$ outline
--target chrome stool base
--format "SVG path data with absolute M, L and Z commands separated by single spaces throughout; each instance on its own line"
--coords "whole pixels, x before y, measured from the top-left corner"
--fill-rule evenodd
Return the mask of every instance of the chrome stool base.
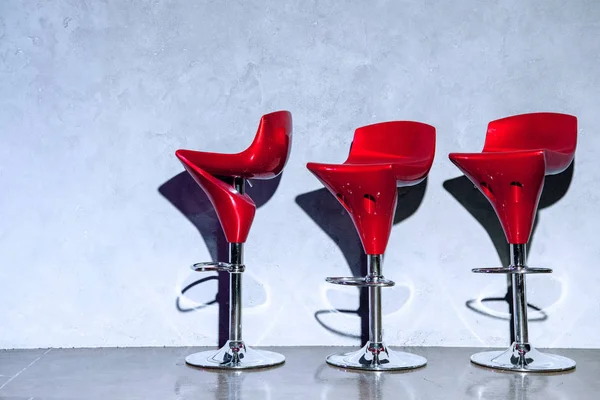
M 383 343 L 376 343 L 369 342 L 360 350 L 353 352 L 338 354 L 333 354 L 327 357 L 327 363 L 334 366 L 349 369 L 372 371 L 384 371 L 407 370 L 418 368 L 426 365 L 427 361 L 425 358 L 414 354 L 403 352 L 395 352 L 390 349 Z
M 480 366 L 503 370 L 519 372 L 556 372 L 567 371 L 575 368 L 576 364 L 574 360 L 558 355 L 543 353 L 537 350 L 529 344 L 521 344 L 513 343 L 510 348 L 504 351 L 489 351 L 477 353 L 471 356 L 471 362 Z
M 192 354 L 186 357 L 185 361 L 189 365 L 202 368 L 225 369 L 237 370 L 244 369 L 262 368 L 279 365 L 285 362 L 285 357 L 279 353 L 263 350 L 256 350 L 246 346 L 243 341 L 234 341 L 228 340 L 224 346 L 217 351 L 205 351 Z

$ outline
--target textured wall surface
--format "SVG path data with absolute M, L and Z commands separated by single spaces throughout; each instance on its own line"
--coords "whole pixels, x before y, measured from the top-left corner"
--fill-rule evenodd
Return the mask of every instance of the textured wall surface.
M 52 1 L 2 0 L 0 8 L 0 347 L 216 345 L 223 310 L 215 301 L 217 279 L 189 271 L 188 264 L 224 254 L 214 213 L 174 156 L 177 147 L 220 152 L 239 151 L 252 141 L 261 114 L 279 109 L 290 109 L 294 118 L 293 150 L 282 179 L 251 188 L 259 206 L 246 251 L 244 334 L 250 345 L 358 345 L 362 322 L 355 311 L 359 305 L 359 291 L 325 284 L 324 277 L 348 275 L 359 266 L 361 250 L 349 219 L 305 167 L 306 161 L 343 162 L 356 126 L 397 119 L 424 121 L 438 128 L 436 158 L 428 182 L 401 197 L 383 269 L 398 286 L 384 291 L 385 338 L 391 345 L 498 346 L 508 345 L 507 305 L 502 301 L 480 301 L 506 295 L 506 277 L 472 275 L 470 268 L 499 265 L 507 250 L 489 207 L 446 157 L 450 151 L 480 151 L 488 121 L 509 115 L 537 111 L 567 112 L 579 116 L 579 145 L 573 169 L 548 183 L 529 255 L 530 265 L 554 268 L 554 274 L 529 278 L 530 336 L 537 346 L 600 347 L 600 284 L 598 224 L 600 131 L 600 3 L 596 1 L 312 1 Z

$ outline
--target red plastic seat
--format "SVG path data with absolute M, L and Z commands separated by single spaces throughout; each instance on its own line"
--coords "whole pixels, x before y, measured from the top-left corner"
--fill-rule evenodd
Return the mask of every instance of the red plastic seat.
M 556 113 L 532 113 L 513 116 L 490 122 L 487 132 L 484 147 L 482 153 L 450 153 L 449 158 L 475 185 L 489 200 L 498 216 L 509 244 L 524 244 L 529 241 L 538 204 L 546 175 L 558 174 L 568 168 L 573 159 L 576 146 L 577 120 L 574 116 Z
M 203 152 L 188 150 L 177 150 L 176 155 L 193 178 L 206 193 L 214 207 L 225 234 L 227 241 L 233 243 L 242 243 L 246 241 L 255 213 L 256 206 L 248 195 L 240 193 L 231 185 L 216 177 L 227 177 L 249 179 L 272 179 L 281 173 L 287 161 L 291 146 L 292 124 L 291 114 L 287 111 L 279 111 L 262 116 L 255 138 L 251 145 L 244 151 L 234 154 L 227 154 Z
M 414 185 L 419 183 L 427 176 L 433 161 L 435 150 L 435 128 L 423 123 L 407 121 L 394 121 L 365 126 L 356 130 L 348 159 L 342 164 L 307 163 L 307 167 L 340 202 L 349 213 L 355 225 L 366 253 L 372 255 L 385 253 L 393 221 L 397 197 L 397 187 Z

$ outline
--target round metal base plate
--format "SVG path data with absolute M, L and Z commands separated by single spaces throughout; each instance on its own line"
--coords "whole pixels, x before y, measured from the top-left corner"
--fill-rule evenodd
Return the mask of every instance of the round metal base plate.
M 530 345 L 522 345 L 527 349 L 519 351 L 516 342 L 511 347 L 504 351 L 489 351 L 477 353 L 471 356 L 471 362 L 478 365 L 495 369 L 519 372 L 558 372 L 570 370 L 576 368 L 576 362 L 568 358 L 562 356 L 540 352 Z
M 425 366 L 427 362 L 426 358 L 410 353 L 393 351 L 383 344 L 373 344 L 369 341 L 363 348 L 357 351 L 353 352 L 338 354 L 333 354 L 327 357 L 327 363 L 334 366 L 343 368 L 360 370 L 375 371 L 392 371 L 413 369 Z
M 192 354 L 185 358 L 186 363 L 192 366 L 204 368 L 209 368 L 235 370 L 244 369 L 261 368 L 279 365 L 285 363 L 285 357 L 279 353 L 263 350 L 256 350 L 246 346 L 241 342 L 228 341 L 222 348 L 217 351 L 205 351 Z

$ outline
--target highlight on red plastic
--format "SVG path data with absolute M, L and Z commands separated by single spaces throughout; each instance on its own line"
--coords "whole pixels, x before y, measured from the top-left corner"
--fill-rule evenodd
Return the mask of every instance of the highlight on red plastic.
M 245 150 L 239 153 L 231 154 L 214 153 L 189 150 L 177 150 L 176 155 L 193 178 L 206 193 L 215 209 L 228 243 L 242 243 L 246 241 L 255 213 L 256 205 L 248 195 L 237 192 L 233 186 L 217 177 L 239 177 L 247 179 L 272 179 L 281 173 L 287 161 L 291 147 L 292 121 L 291 113 L 287 111 L 280 111 L 268 114 L 262 117 L 255 137 L 251 145 Z
M 513 116 L 489 122 L 484 147 L 481 153 L 450 153 L 449 158 L 474 184 L 489 200 L 499 218 L 508 242 L 512 244 L 524 244 L 529 241 L 538 204 L 544 182 L 545 175 L 557 174 L 567 169 L 573 159 L 576 147 L 577 135 L 577 118 L 571 115 L 556 113 L 533 113 Z
M 383 254 L 387 246 L 393 221 L 397 197 L 397 187 L 415 185 L 425 179 L 432 165 L 435 152 L 435 128 L 424 123 L 408 121 L 395 121 L 376 124 L 358 128 L 355 132 L 348 159 L 342 164 L 307 163 L 307 167 L 340 202 L 350 215 L 358 232 L 366 254 Z
M 248 179 L 272 179 L 281 173 L 287 161 L 291 147 L 292 125 L 292 117 L 289 111 L 279 111 L 264 115 L 261 119 L 255 138 L 249 147 L 240 153 L 228 154 L 204 152 L 189 150 L 177 150 L 176 154 L 179 159 L 185 159 L 190 163 L 199 166 L 204 170 L 212 175 L 220 176 L 241 177 Z

